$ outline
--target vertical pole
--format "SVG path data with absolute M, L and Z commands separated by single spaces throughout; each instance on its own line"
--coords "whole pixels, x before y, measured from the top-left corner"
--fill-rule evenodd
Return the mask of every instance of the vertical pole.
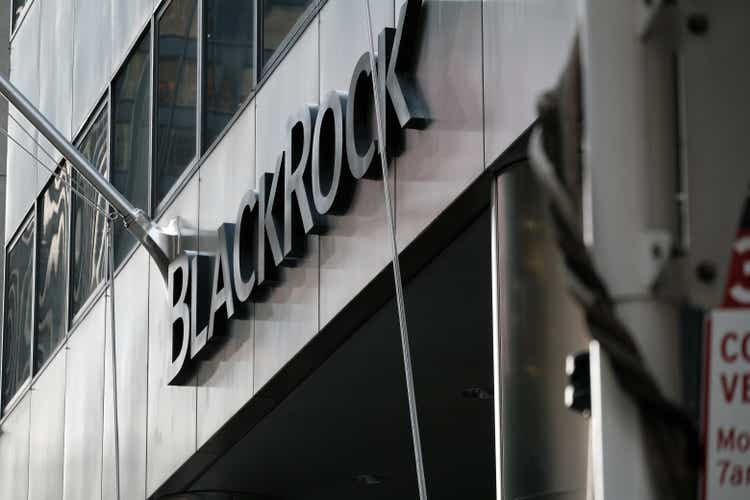
M 372 20 L 369 0 L 365 0 L 365 6 L 367 13 L 369 51 L 376 117 L 382 174 L 386 209 L 391 238 L 392 258 L 398 317 L 400 330 L 408 402 L 416 469 L 419 495 L 420 500 L 427 500 L 427 493 L 415 392 L 413 376 L 413 371 L 407 325 L 402 281 L 400 267 L 395 222 L 395 215 L 390 191 L 388 162 L 386 150 L 383 110 L 380 109 L 381 101 L 379 91 L 378 79 L 373 38 Z M 385 53 L 380 55 L 385 58 Z
M 112 378 L 112 391 L 114 451 L 115 493 L 116 500 L 120 500 L 120 468 L 119 445 L 119 429 L 117 375 L 116 337 L 115 322 L 115 294 L 114 271 L 114 247 L 113 243 L 114 235 L 114 220 L 110 218 L 108 222 L 109 227 L 108 236 L 108 275 L 110 326 L 110 347 Z

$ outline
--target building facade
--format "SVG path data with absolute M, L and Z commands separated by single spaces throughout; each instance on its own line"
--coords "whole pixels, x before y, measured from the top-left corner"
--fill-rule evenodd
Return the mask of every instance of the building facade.
M 120 224 L 110 233 L 103 200 L 16 110 L 11 108 L 8 133 L 19 140 L 8 145 L 0 462 L 0 499 L 114 499 L 118 475 L 121 498 L 415 498 L 417 487 L 391 272 L 391 248 L 382 178 L 363 170 L 322 227 L 284 230 L 280 242 L 302 233 L 262 289 L 233 314 L 211 310 L 210 351 L 188 352 L 179 378 L 170 370 L 200 317 L 178 335 L 175 328 L 175 275 L 167 278 Z M 583 318 L 561 286 L 564 276 L 554 243 L 531 171 L 523 168 L 526 132 L 536 118 L 536 99 L 559 79 L 576 31 L 577 1 L 427 0 L 418 8 L 418 22 L 400 28 L 406 0 L 371 0 L 373 45 L 402 34 L 405 72 L 412 75 L 428 120 L 416 128 L 389 122 L 390 176 L 387 180 L 394 195 L 396 239 L 402 258 L 429 498 L 491 498 L 500 487 L 509 499 L 557 491 L 578 499 L 585 487 L 587 432 L 584 421 L 561 406 L 564 355 L 585 345 Z M 11 0 L 10 80 L 131 202 L 161 224 L 177 226 L 181 254 L 207 256 L 209 264 L 196 293 L 222 289 L 220 252 L 228 237 L 218 230 L 239 221 L 238 208 L 249 192 L 261 197 L 277 192 L 280 204 L 289 164 L 305 165 L 310 148 L 324 160 L 336 157 L 337 137 L 348 146 L 344 167 L 378 168 L 369 73 L 368 14 L 360 0 Z M 507 321 L 502 409 L 499 402 L 497 317 L 493 315 L 493 290 L 514 290 L 500 299 L 502 319 Z M 109 316 L 107 284 L 108 233 L 114 246 L 114 323 Z M 497 227 L 506 235 L 504 274 L 493 276 Z M 357 132 L 353 138 L 334 127 L 336 108 Z M 117 375 L 118 440 L 114 434 L 113 373 Z M 111 325 L 115 324 L 116 367 L 110 358 Z M 518 458 L 497 464 L 501 453 Z M 381 44 L 378 62 L 391 50 Z

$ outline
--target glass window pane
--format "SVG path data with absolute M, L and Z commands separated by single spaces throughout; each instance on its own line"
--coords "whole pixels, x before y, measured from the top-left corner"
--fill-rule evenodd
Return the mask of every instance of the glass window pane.
M 12 3 L 13 7 L 12 18 L 12 26 L 15 31 L 18 21 L 26 6 L 26 4 L 30 3 L 30 0 L 13 0 Z
M 33 276 L 34 220 L 32 217 L 23 230 L 18 240 L 8 252 L 6 264 L 6 284 L 2 366 L 2 403 L 4 407 L 13 397 L 30 375 L 31 342 L 32 332 Z
M 106 220 L 102 212 L 96 209 L 91 203 L 96 203 L 102 210 L 106 210 L 106 202 L 87 181 L 74 171 L 72 176 L 73 182 L 79 193 L 72 196 L 71 236 L 72 236 L 70 286 L 70 302 L 71 312 L 74 317 L 94 291 L 105 279 L 106 267 Z M 80 145 L 80 149 L 88 160 L 106 177 L 108 169 L 108 110 L 105 108 L 96 119 Z
M 263 49 L 262 54 L 264 67 L 271 57 L 309 5 L 313 3 L 313 0 L 262 0 L 263 24 Z
M 36 297 L 36 334 L 34 340 L 34 372 L 36 373 L 49 358 L 52 353 L 64 338 L 66 333 L 66 309 L 67 231 L 66 222 L 68 207 L 68 195 L 66 187 L 59 178 L 54 177 L 38 201 L 37 216 Z
M 158 48 L 157 78 L 158 83 L 157 106 L 157 129 L 154 165 L 154 205 L 159 204 L 196 155 L 197 58 L 197 26 L 198 16 L 196 0 L 173 0 L 159 21 L 157 42 Z
M 205 12 L 204 29 L 205 33 L 204 56 L 205 62 L 203 122 L 203 148 L 209 147 L 220 133 L 251 91 L 253 79 L 254 21 L 254 1 L 244 0 L 205 0 Z
M 112 181 L 115 187 L 129 199 L 135 206 L 144 210 L 148 210 L 148 193 L 150 156 L 149 152 L 151 95 L 150 76 L 150 38 L 147 33 L 136 47 L 113 84 L 112 95 L 113 116 Z M 136 243 L 135 238 L 130 235 L 122 224 L 115 225 L 114 250 L 115 266 L 119 265 Z

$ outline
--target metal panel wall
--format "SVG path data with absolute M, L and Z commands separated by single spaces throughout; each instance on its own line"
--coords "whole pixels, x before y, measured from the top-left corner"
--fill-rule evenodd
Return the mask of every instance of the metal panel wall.
M 15 232 L 30 208 L 38 191 L 38 166 L 29 154 L 15 143 L 8 141 L 6 192 L 6 217 L 5 242 Z M 11 47 L 10 68 L 12 81 L 32 103 L 39 105 L 39 36 L 41 13 L 40 2 L 34 2 L 27 13 L 23 23 L 16 34 Z M 11 106 L 9 112 L 8 130 L 10 135 L 32 154 L 36 154 L 36 147 L 34 143 L 38 134 L 28 121 Z M 30 138 L 20 127 L 30 132 Z M 13 121 L 15 117 L 21 127 Z
M 0 498 L 7 499 L 27 499 L 28 489 L 29 467 L 29 415 L 30 399 L 27 394 L 18 404 L 2 425 L 0 437 L 0 484 Z
M 115 0 L 112 4 L 112 14 L 111 18 L 112 28 L 111 32 L 112 42 L 112 61 L 115 68 L 117 67 L 124 61 L 128 54 L 128 50 L 140 34 L 142 29 L 150 18 L 154 8 L 154 4 L 159 2 L 154 0 Z
M 428 0 L 423 3 L 422 12 L 423 29 L 416 70 L 416 78 L 427 107 L 430 122 L 426 131 L 406 131 L 405 153 L 396 161 L 396 205 L 399 248 L 403 248 L 431 222 L 484 169 L 482 87 L 482 3 L 478 0 L 459 1 L 453 0 Z
M 307 254 L 296 268 L 279 268 L 281 285 L 273 289 L 268 298 L 255 306 L 255 342 L 254 391 L 258 390 L 280 368 L 318 331 L 318 281 L 319 245 L 318 236 L 310 236 L 307 240 Z M 319 70 L 318 61 L 319 39 L 319 24 L 314 21 L 256 96 L 257 139 L 256 156 L 257 175 L 274 170 L 278 156 L 284 151 L 287 138 L 286 129 L 287 121 L 290 116 L 304 109 L 306 103 L 318 104 L 319 91 Z
M 382 182 L 364 179 L 357 183 L 355 194 L 349 209 L 344 216 L 328 216 L 329 231 L 320 238 L 320 326 L 325 326 L 391 259 L 390 231 L 387 222 Z M 359 58 L 370 50 L 367 31 L 367 14 L 362 1 L 340 0 L 330 0 L 320 13 L 320 100 L 331 90 L 347 93 L 353 70 Z M 391 2 L 371 2 L 374 44 L 377 48 L 377 37 L 383 27 L 394 25 L 394 11 Z
M 146 484 L 146 457 L 148 346 L 148 292 L 149 256 L 143 248 L 139 248 L 115 277 L 115 305 L 117 364 L 121 499 L 144 499 Z M 107 305 L 107 332 L 105 354 L 104 422 L 102 499 L 115 499 L 115 465 L 112 390 L 111 335 L 110 330 L 109 305 Z
M 112 37 L 111 16 L 112 0 L 75 0 L 74 72 L 73 77 L 73 103 L 72 126 L 73 134 L 80 129 L 99 100 L 106 90 L 112 70 Z
M 507 148 L 528 126 L 536 117 L 536 103 L 541 94 L 555 85 L 568 57 L 576 28 L 577 4 L 576 0 L 483 0 L 485 132 L 485 157 L 488 164 Z
M 184 386 L 169 386 L 166 376 L 169 360 L 170 312 L 165 283 L 155 263 L 150 259 L 149 284 L 148 398 L 147 449 L 147 495 L 153 493 L 196 449 L 196 393 L 195 380 Z M 196 174 L 160 219 L 165 223 L 176 216 L 180 216 L 180 225 L 183 237 L 196 234 L 198 230 L 199 198 L 199 178 Z
M 255 104 L 253 101 L 242 113 L 227 135 L 220 142 L 200 170 L 200 194 L 202 209 L 199 215 L 201 232 L 199 244 L 201 251 L 210 254 L 214 253 L 217 245 L 217 228 L 224 222 L 234 223 L 239 203 L 246 191 L 255 188 L 256 181 L 255 160 Z M 226 342 L 209 359 L 199 365 L 197 377 L 197 406 L 198 446 L 200 446 L 253 395 L 254 336 L 254 319 L 252 310 L 247 317 L 238 317 L 229 322 Z
M 36 381 L 30 394 L 30 410 L 29 485 L 28 500 L 58 500 L 62 499 L 63 483 L 63 470 L 65 406 L 66 351 L 62 348 Z
M 44 0 L 41 16 L 39 80 L 40 90 L 40 110 L 63 134 L 67 138 L 71 138 L 71 123 L 73 92 L 73 35 L 74 15 L 70 0 Z M 50 143 L 40 135 L 40 145 L 57 159 L 61 158 Z M 51 173 L 45 170 L 40 170 L 39 189 L 42 189 Z M 40 156 L 47 162 L 51 162 L 46 155 L 40 152 Z
M 63 500 L 80 500 L 97 499 L 101 498 L 102 460 L 102 440 L 104 377 L 105 307 L 105 300 L 101 296 L 68 340 L 65 398 L 64 475 Z

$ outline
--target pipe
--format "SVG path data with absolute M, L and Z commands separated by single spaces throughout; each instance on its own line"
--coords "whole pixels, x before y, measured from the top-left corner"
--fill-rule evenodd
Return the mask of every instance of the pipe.
M 175 251 L 176 235 L 167 234 L 159 227 L 141 210 L 132 205 L 126 197 L 121 193 L 84 157 L 82 153 L 64 137 L 34 105 L 4 76 L 0 74 L 0 93 L 40 132 L 107 201 L 110 205 L 122 218 L 126 228 L 146 249 L 155 262 L 164 277 L 166 275 L 168 266 Z

